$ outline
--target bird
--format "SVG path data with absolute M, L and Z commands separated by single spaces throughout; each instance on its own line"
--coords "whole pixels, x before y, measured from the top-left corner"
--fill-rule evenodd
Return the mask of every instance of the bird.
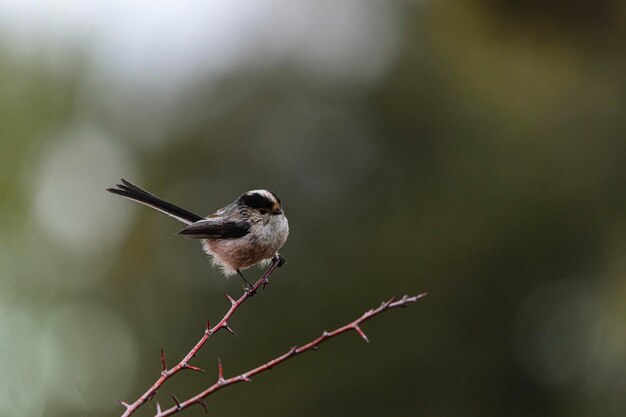
M 242 194 L 231 203 L 204 217 L 167 202 L 143 189 L 127 180 L 123 179 L 113 188 L 106 188 L 108 192 L 121 196 L 145 205 L 166 214 L 187 225 L 179 234 L 187 238 L 201 240 L 203 250 L 212 258 L 212 263 L 220 268 L 225 276 L 237 274 L 242 278 L 248 289 L 253 288 L 241 271 L 256 265 L 265 266 L 273 261 L 278 268 L 285 263 L 284 257 L 277 252 L 285 245 L 289 232 L 289 225 L 281 201 L 274 192 L 263 189 L 251 190 Z

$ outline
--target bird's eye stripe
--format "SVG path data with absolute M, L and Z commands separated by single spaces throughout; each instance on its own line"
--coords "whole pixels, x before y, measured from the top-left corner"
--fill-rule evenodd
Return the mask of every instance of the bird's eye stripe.
M 255 209 L 265 209 L 269 210 L 273 208 L 274 202 L 267 197 L 257 193 L 253 193 L 251 194 L 245 194 L 241 196 L 241 203 L 246 206 Z

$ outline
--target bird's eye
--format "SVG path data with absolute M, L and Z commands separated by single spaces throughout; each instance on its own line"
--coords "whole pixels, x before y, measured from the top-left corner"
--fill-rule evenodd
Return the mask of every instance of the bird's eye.
M 260 209 L 259 212 L 260 214 L 264 215 L 268 213 L 268 210 L 264 209 Z

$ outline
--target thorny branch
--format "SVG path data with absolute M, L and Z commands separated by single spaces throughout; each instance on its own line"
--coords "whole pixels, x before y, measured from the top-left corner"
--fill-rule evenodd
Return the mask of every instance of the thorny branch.
M 218 331 L 224 329 L 235 336 L 235 333 L 229 325 L 228 321 L 238 308 L 262 286 L 264 288 L 269 282 L 269 277 L 275 269 L 281 266 L 284 262 L 283 257 L 278 257 L 273 260 L 271 265 L 259 280 L 242 294 L 240 298 L 236 300 L 229 295 L 225 294 L 231 305 L 229 309 L 222 319 L 212 327 L 207 318 L 205 332 L 201 338 L 179 363 L 169 369 L 167 368 L 165 356 L 163 349 L 161 349 L 161 373 L 159 377 L 150 388 L 133 403 L 120 402 L 126 409 L 121 417 L 128 417 L 138 410 L 142 405 L 151 400 L 166 381 L 179 372 L 186 369 L 192 371 L 205 372 L 200 368 L 189 364 L 189 363 L 212 335 Z M 179 404 L 177 398 L 173 397 L 175 402 Z
M 330 332 L 324 331 L 320 336 L 306 344 L 292 347 L 288 352 L 242 374 L 225 379 L 221 362 L 218 358 L 218 378 L 216 382 L 205 390 L 190 398 L 184 401 L 179 401 L 176 397 L 172 395 L 175 405 L 163 411 L 157 402 L 157 412 L 154 417 L 164 417 L 172 415 L 193 405 L 198 404 L 202 406 L 206 413 L 207 409 L 204 399 L 215 392 L 227 386 L 242 382 L 250 382 L 252 376 L 256 375 L 271 369 L 275 366 L 297 355 L 310 350 L 316 350 L 319 345 L 325 341 L 346 332 L 353 330 L 357 332 L 365 341 L 370 343 L 367 337 L 360 327 L 361 324 L 373 317 L 392 308 L 405 307 L 410 304 L 427 295 L 424 293 L 418 295 L 410 297 L 406 295 L 399 299 L 394 297 L 387 301 L 382 303 L 379 307 L 369 310 L 355 320 Z

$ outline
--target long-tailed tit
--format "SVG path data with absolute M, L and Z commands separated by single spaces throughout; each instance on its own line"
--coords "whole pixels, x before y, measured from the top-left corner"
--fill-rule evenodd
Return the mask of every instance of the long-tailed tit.
M 280 200 L 273 192 L 266 190 L 254 190 L 244 193 L 231 203 L 206 217 L 200 216 L 165 201 L 122 178 L 122 184 L 118 184 L 116 188 L 110 188 L 106 191 L 125 197 L 163 212 L 187 225 L 179 234 L 189 238 L 201 240 L 204 251 L 212 257 L 213 264 L 218 265 L 226 276 L 236 273 L 251 287 L 241 271 L 255 265 L 264 265 L 274 260 L 280 267 L 285 261 L 278 251 L 286 241 L 289 231 L 288 221 L 284 214 Z

